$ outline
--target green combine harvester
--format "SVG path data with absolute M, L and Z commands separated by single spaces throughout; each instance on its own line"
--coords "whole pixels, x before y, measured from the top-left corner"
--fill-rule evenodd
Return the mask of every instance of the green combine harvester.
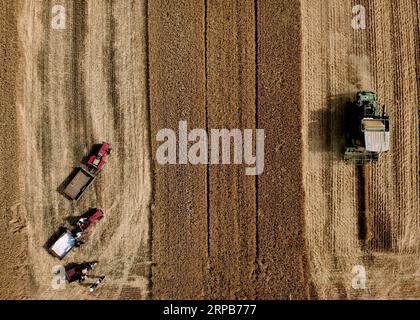
M 374 93 L 369 91 L 361 91 L 357 93 L 357 100 L 353 105 L 353 114 L 354 118 L 352 119 L 350 136 L 348 140 L 348 146 L 345 151 L 344 156 L 344 160 L 349 163 L 360 164 L 377 161 L 380 153 L 388 151 L 390 142 L 389 121 L 385 106 L 384 105 L 381 112 L 378 108 L 376 98 Z

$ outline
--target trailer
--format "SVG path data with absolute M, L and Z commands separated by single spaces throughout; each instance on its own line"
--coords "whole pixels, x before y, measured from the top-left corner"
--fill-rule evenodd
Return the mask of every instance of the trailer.
M 69 199 L 78 201 L 88 187 L 92 184 L 96 177 L 92 174 L 83 168 L 79 167 L 75 175 L 66 186 L 63 191 L 64 195 L 66 195 Z
M 49 249 L 49 252 L 54 256 L 61 260 L 62 259 L 75 247 L 77 246 L 78 242 L 78 241 L 70 231 L 66 230 L 54 243 Z

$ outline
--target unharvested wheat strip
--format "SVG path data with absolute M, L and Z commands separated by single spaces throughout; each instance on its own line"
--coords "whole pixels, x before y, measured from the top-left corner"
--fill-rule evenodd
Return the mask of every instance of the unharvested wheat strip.
M 241 3 L 211 0 L 207 4 L 207 100 L 208 128 L 255 129 L 255 89 L 256 85 L 255 62 L 255 20 L 254 1 L 245 1 Z M 210 228 L 209 232 L 210 270 L 208 297 L 220 299 L 255 298 L 254 284 L 256 257 L 256 213 L 255 176 L 245 176 L 245 165 L 215 165 L 209 167 L 209 215 Z M 211 141 L 212 144 L 219 141 Z
M 393 126 L 394 134 L 392 138 L 392 142 L 394 147 L 392 157 L 393 155 L 394 167 L 394 180 L 393 182 L 396 186 L 396 206 L 397 210 L 392 211 L 392 249 L 395 253 L 399 251 L 399 242 L 402 226 L 400 218 L 404 204 L 402 202 L 404 184 L 403 177 L 403 172 L 404 152 L 407 147 L 403 142 L 405 133 L 404 122 L 404 115 L 405 109 L 403 105 L 404 89 L 402 86 L 403 72 L 403 63 L 401 55 L 401 51 L 403 40 L 401 37 L 400 13 L 395 2 L 391 2 L 393 25 L 392 33 L 394 38 L 395 46 L 393 51 L 394 55 L 395 72 L 394 77 L 395 77 L 394 84 L 395 89 Z
M 117 63 L 120 67 L 120 81 L 119 86 L 121 94 L 121 101 L 122 117 L 124 125 L 125 146 L 133 152 L 125 152 L 124 185 L 128 185 L 129 192 L 125 193 L 124 205 L 129 217 L 126 227 L 130 230 L 132 237 L 139 235 L 139 241 L 128 240 L 122 247 L 129 261 L 124 272 L 123 280 L 129 283 L 129 288 L 134 291 L 140 292 L 141 295 L 132 294 L 131 297 L 144 299 L 150 297 L 151 293 L 146 291 L 150 288 L 150 277 L 151 245 L 150 230 L 151 226 L 150 215 L 150 208 L 152 191 L 151 170 L 151 158 L 148 106 L 147 59 L 147 39 L 146 35 L 147 21 L 147 2 L 143 0 L 133 0 L 129 11 L 125 2 L 115 1 L 115 16 L 118 23 L 116 35 L 117 50 L 116 51 Z M 136 173 L 136 178 L 132 179 L 132 173 Z M 137 279 L 137 283 L 132 283 L 133 279 Z M 133 151 L 139 149 L 141 152 Z
M 377 209 L 375 204 L 379 203 L 379 195 L 380 189 L 378 188 L 379 178 L 375 173 L 377 169 L 380 173 L 382 171 L 383 163 L 378 164 L 364 168 L 365 202 L 365 212 L 364 216 L 367 239 L 364 242 L 365 248 L 371 249 L 377 247 L 378 238 L 380 238 L 378 226 L 380 225 L 377 221 L 382 219 L 382 211 Z M 369 55 L 369 60 L 371 65 L 375 65 L 377 59 L 378 59 L 376 43 L 377 41 L 377 32 L 367 32 L 367 39 L 369 40 L 362 42 L 366 44 Z M 367 11 L 367 15 L 371 17 L 367 26 L 367 30 L 376 30 L 377 28 L 375 16 L 375 8 L 374 3 L 365 3 Z M 374 91 L 377 93 L 377 68 L 372 67 L 370 68 L 371 78 L 371 85 Z
M 258 298 L 308 298 L 308 284 L 306 280 L 307 269 L 305 243 L 302 235 L 304 231 L 304 207 L 302 179 L 302 150 L 301 127 L 302 108 L 301 89 L 301 13 L 300 1 L 257 1 L 258 53 L 258 126 L 265 129 L 266 139 L 265 172 L 258 180 L 258 200 L 260 215 L 258 222 L 259 238 L 259 259 L 263 273 L 259 273 Z
M 204 1 L 186 0 L 170 2 L 160 0 L 148 2 L 148 19 L 151 121 L 152 127 L 153 155 L 156 152 L 158 145 L 155 139 L 157 132 L 163 128 L 177 129 L 179 120 L 187 120 L 189 128 L 206 128 L 205 95 Z M 155 206 L 153 217 L 153 258 L 155 265 L 153 272 L 153 297 L 175 299 L 197 299 L 203 297 L 207 270 L 207 190 L 206 167 L 194 165 L 170 165 L 163 166 L 155 162 L 154 184 Z
M 420 64 L 417 62 L 420 61 L 420 5 L 418 1 L 412 1 L 413 15 L 414 23 L 414 27 L 416 31 L 415 45 L 416 49 L 415 53 L 416 69 L 416 74 L 418 80 L 420 76 Z M 420 198 L 420 184 L 419 180 L 420 178 L 418 173 L 412 172 L 416 175 L 414 181 L 416 185 L 415 187 L 417 198 Z M 415 203 L 415 208 L 418 212 L 417 216 L 416 225 L 418 231 L 420 228 L 420 200 Z M 416 249 L 416 253 L 418 257 L 420 254 L 420 237 L 415 238 L 417 242 Z M 420 140 L 420 123 L 415 130 L 415 137 Z M 418 172 L 420 169 L 420 158 L 418 155 L 415 159 Z M 420 104 L 420 89 L 417 87 L 417 104 Z M 418 114 L 417 121 L 420 121 L 420 109 L 418 109 Z M 416 145 L 420 148 L 419 143 Z
M 394 182 L 399 185 L 400 193 L 398 204 L 400 210 L 396 213 L 395 220 L 398 228 L 395 235 L 396 240 L 395 244 L 399 251 L 406 251 L 403 239 L 409 237 L 409 225 L 404 224 L 406 220 L 408 221 L 413 219 L 413 215 L 419 215 L 412 211 L 412 205 L 414 200 L 410 200 L 412 193 L 416 191 L 411 189 L 412 183 L 410 177 L 412 177 L 412 171 L 417 169 L 411 166 L 416 164 L 411 159 L 418 156 L 418 150 L 412 148 L 412 146 L 419 146 L 412 141 L 413 131 L 417 130 L 418 116 L 416 104 L 417 96 L 416 88 L 412 84 L 415 79 L 415 63 L 413 59 L 415 54 L 414 41 L 414 28 L 410 26 L 411 16 L 407 14 L 407 8 L 410 8 L 409 3 L 405 1 L 394 6 L 395 18 L 400 22 L 395 27 L 395 31 L 399 37 L 397 41 L 400 43 L 397 55 L 397 68 L 399 76 L 398 81 L 399 94 L 397 97 L 398 101 L 396 105 L 397 111 L 396 123 L 397 129 L 398 148 L 399 156 L 395 179 L 398 179 Z

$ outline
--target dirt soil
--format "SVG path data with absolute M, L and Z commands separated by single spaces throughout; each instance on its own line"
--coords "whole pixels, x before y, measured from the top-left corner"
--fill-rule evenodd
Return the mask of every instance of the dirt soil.
M 316 0 L 175 1 L 155 0 L 80 0 L 10 1 L 0 0 L 0 123 L 1 127 L 0 213 L 0 299 L 351 299 L 420 298 L 419 86 L 419 4 L 417 0 L 332 1 Z M 246 165 L 159 165 L 154 157 L 159 144 L 155 138 L 160 129 L 169 128 L 177 132 L 180 119 L 188 122 L 188 128 L 265 129 L 265 172 L 259 177 L 245 175 Z M 343 144 L 343 108 L 360 88 L 376 91 L 380 103 L 388 106 L 391 119 L 391 149 L 379 162 L 364 169 L 344 164 L 339 160 Z M 94 143 L 110 142 L 114 150 L 104 170 L 78 203 L 69 201 L 59 191 Z M 92 228 L 82 247 L 75 249 L 60 262 L 45 250 L 61 227 L 70 227 L 79 216 L 93 206 L 103 209 L 106 216 Z M 94 295 L 83 285 L 68 285 L 60 290 L 52 288 L 53 267 L 95 260 L 100 262 L 92 275 L 107 277 Z M 351 26 L 353 5 L 362 3 L 367 9 L 367 29 L 355 31 Z M 65 30 L 52 29 L 52 7 L 58 3 L 66 8 Z M 353 266 L 364 266 L 367 274 L 366 290 L 352 289 Z M 373 239 L 361 242 L 359 224 L 364 213 L 371 221 Z

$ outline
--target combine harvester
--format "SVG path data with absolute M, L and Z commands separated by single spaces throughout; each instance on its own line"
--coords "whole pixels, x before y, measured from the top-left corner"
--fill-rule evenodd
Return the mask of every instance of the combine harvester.
M 355 120 L 351 125 L 353 126 L 350 139 L 351 146 L 347 147 L 344 154 L 344 160 L 349 163 L 362 164 L 377 161 L 380 153 L 388 151 L 390 142 L 389 121 L 385 106 L 383 105 L 382 114 L 378 108 L 376 98 L 374 93 L 369 91 L 362 91 L 357 93 L 357 101 L 353 105 Z
M 96 178 L 95 174 L 97 175 L 104 167 L 107 160 L 107 156 L 111 154 L 112 149 L 108 143 L 102 143 L 96 153 L 89 156 L 86 162 L 88 169 L 88 171 L 80 167 L 77 170 L 74 176 L 66 186 L 63 191 L 65 196 L 72 200 L 79 200 L 83 194 Z
M 361 91 L 357 93 L 357 101 L 352 105 L 351 124 L 351 129 L 349 133 L 349 141 L 344 153 L 344 161 L 358 165 L 362 165 L 378 161 L 380 153 L 388 152 L 390 143 L 390 124 L 385 105 L 382 109 L 382 113 L 378 108 L 376 98 L 374 93 L 370 91 Z M 358 168 L 359 178 L 359 209 L 360 213 L 359 230 L 359 236 L 364 241 L 368 241 L 372 239 L 373 235 L 368 195 L 369 179 L 369 166 L 363 166 Z

